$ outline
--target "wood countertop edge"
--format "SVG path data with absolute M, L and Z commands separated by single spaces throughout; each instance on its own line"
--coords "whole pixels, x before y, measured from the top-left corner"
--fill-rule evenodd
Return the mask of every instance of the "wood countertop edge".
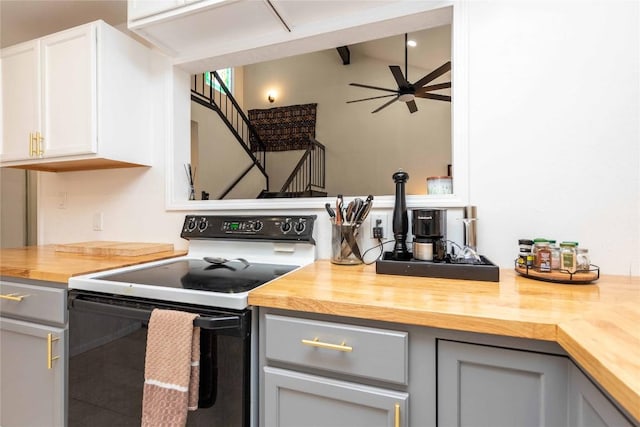
M 183 256 L 187 254 L 187 250 L 173 250 L 171 251 L 161 252 L 136 256 L 111 256 L 107 257 L 88 254 L 83 254 L 61 253 L 60 257 L 64 262 L 68 262 L 73 259 L 85 261 L 96 264 L 88 266 L 85 263 L 75 271 L 69 269 L 59 268 L 60 272 L 45 267 L 23 268 L 11 266 L 2 266 L 0 269 L 0 276 L 7 278 L 19 278 L 46 281 L 62 285 L 66 285 L 70 277 L 94 273 L 156 261 L 159 261 Z M 49 245 L 44 247 L 49 248 L 53 250 L 53 246 Z
M 637 420 L 640 420 L 640 395 L 627 384 L 614 372 L 609 369 L 595 357 L 591 353 L 588 349 L 583 346 L 559 325 L 558 330 L 557 342 L 570 356 L 583 369 L 623 407 Z
M 557 326 L 554 322 L 546 323 L 491 318 L 452 313 L 447 313 L 391 307 L 373 307 L 362 304 L 349 303 L 321 300 L 316 298 L 271 296 L 262 295 L 256 296 L 249 293 L 249 305 L 313 313 L 324 314 L 379 321 L 470 332 L 483 333 L 548 341 L 555 341 L 557 334 Z

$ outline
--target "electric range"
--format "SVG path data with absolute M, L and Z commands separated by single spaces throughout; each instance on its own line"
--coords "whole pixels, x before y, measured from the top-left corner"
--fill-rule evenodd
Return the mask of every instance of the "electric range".
M 69 322 L 67 413 L 68 427 L 91 425 L 140 426 L 143 390 L 147 328 L 153 309 L 166 309 L 192 312 L 198 314 L 193 324 L 200 328 L 200 372 L 198 409 L 188 414 L 187 426 L 208 425 L 228 425 L 253 427 L 258 425 L 257 345 L 257 319 L 248 303 L 248 292 L 315 260 L 315 243 L 313 236 L 315 216 L 225 216 L 187 215 L 181 230 L 181 237 L 189 240 L 189 250 L 186 256 L 70 278 L 68 298 Z
M 249 291 L 315 260 L 315 243 L 313 236 L 315 216 L 209 216 L 187 215 L 181 231 L 181 237 L 190 241 L 188 254 L 182 257 L 142 264 L 108 271 L 73 277 L 69 281 L 69 289 L 74 289 L 158 300 L 234 309 L 247 308 Z

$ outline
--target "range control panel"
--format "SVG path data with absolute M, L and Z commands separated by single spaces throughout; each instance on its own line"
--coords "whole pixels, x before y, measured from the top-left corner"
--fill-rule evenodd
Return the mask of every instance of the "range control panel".
M 227 216 L 205 215 L 186 215 L 180 237 L 187 239 L 226 239 L 307 242 L 315 244 L 313 237 L 313 229 L 316 216 Z

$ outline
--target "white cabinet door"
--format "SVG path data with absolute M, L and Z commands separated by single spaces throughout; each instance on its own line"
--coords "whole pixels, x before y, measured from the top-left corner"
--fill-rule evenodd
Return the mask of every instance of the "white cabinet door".
M 4 427 L 42 426 L 65 426 L 65 365 L 66 333 L 64 329 L 11 319 L 0 318 L 0 370 L 2 377 L 0 384 L 0 424 Z
M 1 73 L 2 113 L 2 138 L 0 150 L 0 161 L 21 160 L 30 158 L 30 148 L 33 149 L 30 139 L 30 135 L 40 130 L 40 93 L 39 42 L 35 40 L 7 48 L 2 50 L 0 73 Z
M 46 158 L 97 152 L 96 121 L 96 39 L 94 26 L 83 26 L 55 34 L 41 39 L 42 90 L 42 112 L 43 116 L 41 156 Z

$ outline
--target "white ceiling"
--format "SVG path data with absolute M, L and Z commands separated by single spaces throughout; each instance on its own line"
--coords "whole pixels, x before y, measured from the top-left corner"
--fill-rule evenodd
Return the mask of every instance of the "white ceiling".
M 127 0 L 0 0 L 0 46 L 5 47 L 99 19 L 101 19 L 114 26 L 126 29 L 127 15 Z M 418 48 L 409 48 L 409 62 L 414 66 L 427 70 L 433 69 L 450 59 L 450 43 L 448 39 L 450 35 L 450 25 L 409 34 L 409 37 L 418 40 Z M 357 60 L 358 55 L 370 56 L 404 68 L 404 36 L 400 35 L 373 42 L 362 43 L 350 46 L 352 53 L 352 60 Z
M 127 0 L 0 0 L 0 46 L 4 47 L 39 37 L 99 19 L 102 19 L 113 26 L 120 26 L 126 23 L 127 17 Z

